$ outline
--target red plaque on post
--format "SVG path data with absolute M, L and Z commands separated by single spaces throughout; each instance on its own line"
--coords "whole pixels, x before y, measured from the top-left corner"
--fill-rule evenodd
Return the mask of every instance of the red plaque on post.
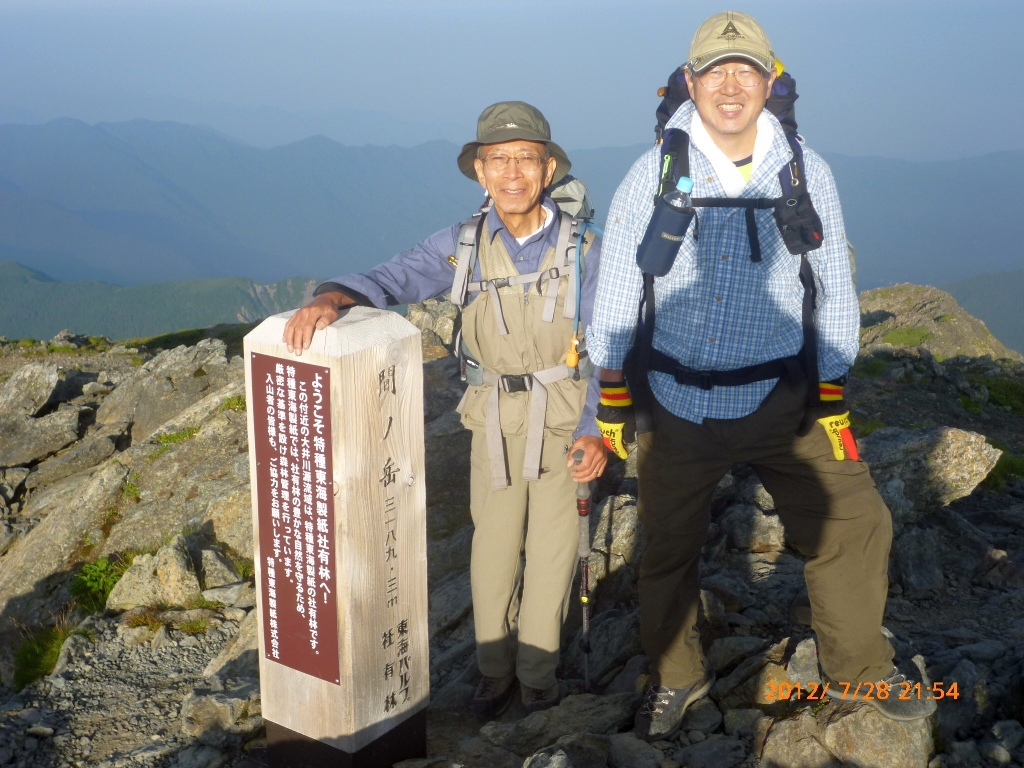
M 339 685 L 338 620 L 336 592 L 333 479 L 331 448 L 330 368 L 251 353 L 255 463 L 252 473 L 257 490 L 261 565 L 265 575 L 260 584 L 265 655 L 277 663 Z

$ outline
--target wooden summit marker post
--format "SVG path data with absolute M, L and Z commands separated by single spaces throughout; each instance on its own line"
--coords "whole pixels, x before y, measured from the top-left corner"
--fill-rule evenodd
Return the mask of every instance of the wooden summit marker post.
M 255 560 L 257 582 L 262 705 L 272 766 L 390 768 L 394 762 L 426 755 L 425 711 L 429 698 L 422 364 L 419 330 L 395 313 L 355 307 L 313 338 L 312 347 L 300 356 L 289 353 L 281 340 L 289 312 L 266 319 L 244 339 Z

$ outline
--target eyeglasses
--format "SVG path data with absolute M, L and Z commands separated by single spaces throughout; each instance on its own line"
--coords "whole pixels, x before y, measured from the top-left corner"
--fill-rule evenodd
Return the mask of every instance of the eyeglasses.
M 522 153 L 512 156 L 501 153 L 493 153 L 486 156 L 483 160 L 485 167 L 492 172 L 501 172 L 506 170 L 511 162 L 515 161 L 519 169 L 528 173 L 538 172 L 549 158 L 541 156 L 535 153 Z
M 742 87 L 748 88 L 760 84 L 765 75 L 758 69 L 751 67 L 744 67 L 734 70 L 728 70 L 716 66 L 696 75 L 697 78 L 704 87 L 710 89 L 716 89 L 722 87 L 726 82 L 728 75 L 732 74 L 738 84 Z

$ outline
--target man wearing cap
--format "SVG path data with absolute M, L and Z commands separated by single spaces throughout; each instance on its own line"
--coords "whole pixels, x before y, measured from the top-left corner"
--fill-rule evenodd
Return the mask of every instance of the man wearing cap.
M 821 247 L 806 253 L 818 289 L 810 338 L 816 339 L 818 375 L 810 382 L 799 364 L 782 368 L 791 375 L 763 374 L 777 363 L 797 360 L 803 346 L 801 257 L 789 252 L 770 210 L 756 210 L 749 229 L 746 211 L 726 198 L 781 198 L 780 174 L 795 155 L 779 123 L 764 107 L 775 77 L 775 56 L 763 28 L 747 14 L 726 11 L 703 22 L 693 39 L 685 75 L 690 96 L 665 125 L 688 132 L 692 198 L 725 198 L 726 207 L 700 206 L 667 275 L 654 278 L 655 314 L 651 359 L 670 360 L 670 365 L 652 366 L 647 377 L 655 425 L 638 439 L 639 514 L 648 540 L 639 575 L 642 643 L 649 658 L 652 684 L 634 722 L 637 735 L 652 741 L 674 734 L 688 706 L 711 690 L 714 675 L 707 668 L 696 627 L 699 608 L 699 556 L 709 528 L 712 493 L 734 464 L 751 464 L 774 500 L 790 546 L 807 557 L 805 572 L 823 679 L 830 681 L 828 694 L 852 699 L 859 683 L 887 683 L 896 692 L 908 672 L 893 666 L 893 648 L 882 632 L 891 530 L 891 518 L 852 442 L 837 451 L 818 416 L 841 412 L 843 383 L 858 350 L 859 310 L 852 282 L 839 200 L 830 169 L 816 152 L 803 148 L 806 185 L 823 227 Z M 636 254 L 648 224 L 660 179 L 661 151 L 656 145 L 636 162 L 618 189 L 609 214 L 594 320 L 588 332 L 589 352 L 607 380 L 617 380 L 636 335 L 636 309 L 643 285 Z M 885 716 L 903 721 L 929 715 L 935 703 L 892 695 L 871 701 Z M 818 387 L 822 380 L 821 412 L 810 409 L 808 387 Z
M 581 286 L 576 297 L 575 245 L 567 240 L 573 219 L 560 211 L 544 190 L 565 176 L 571 165 L 563 150 L 551 140 L 549 124 L 537 109 L 522 102 L 501 102 L 486 108 L 479 118 L 476 141 L 465 144 L 457 160 L 460 171 L 483 187 L 493 205 L 479 221 L 476 260 L 470 271 L 463 267 L 461 287 L 471 297 L 463 312 L 463 348 L 481 377 L 471 382 L 458 409 L 471 432 L 471 513 L 475 527 L 471 555 L 471 579 L 478 662 L 481 675 L 470 706 L 480 715 L 494 716 L 504 709 L 517 689 L 528 712 L 553 706 L 562 696 L 556 676 L 561 628 L 566 613 L 577 555 L 578 521 L 575 504 L 577 483 L 596 479 L 604 470 L 607 452 L 594 424 L 598 397 L 597 377 L 587 378 L 587 358 L 567 366 L 567 355 L 590 322 L 601 245 L 592 233 L 583 236 Z M 421 301 L 448 291 L 459 292 L 458 222 L 366 273 L 346 275 L 316 287 L 312 302 L 297 311 L 285 327 L 284 342 L 298 354 L 308 348 L 315 330 L 327 327 L 347 307 L 360 303 L 377 307 Z M 570 455 L 580 450 L 584 456 L 574 468 Z

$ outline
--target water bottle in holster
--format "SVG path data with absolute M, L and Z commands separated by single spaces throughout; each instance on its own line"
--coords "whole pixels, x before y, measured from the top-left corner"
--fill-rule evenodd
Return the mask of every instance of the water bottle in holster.
M 637 263 L 642 271 L 656 277 L 662 277 L 669 272 L 695 213 L 690 196 L 693 186 L 692 180 L 684 176 L 679 179 L 675 189 L 668 192 L 658 201 L 648 227 L 637 251 Z

